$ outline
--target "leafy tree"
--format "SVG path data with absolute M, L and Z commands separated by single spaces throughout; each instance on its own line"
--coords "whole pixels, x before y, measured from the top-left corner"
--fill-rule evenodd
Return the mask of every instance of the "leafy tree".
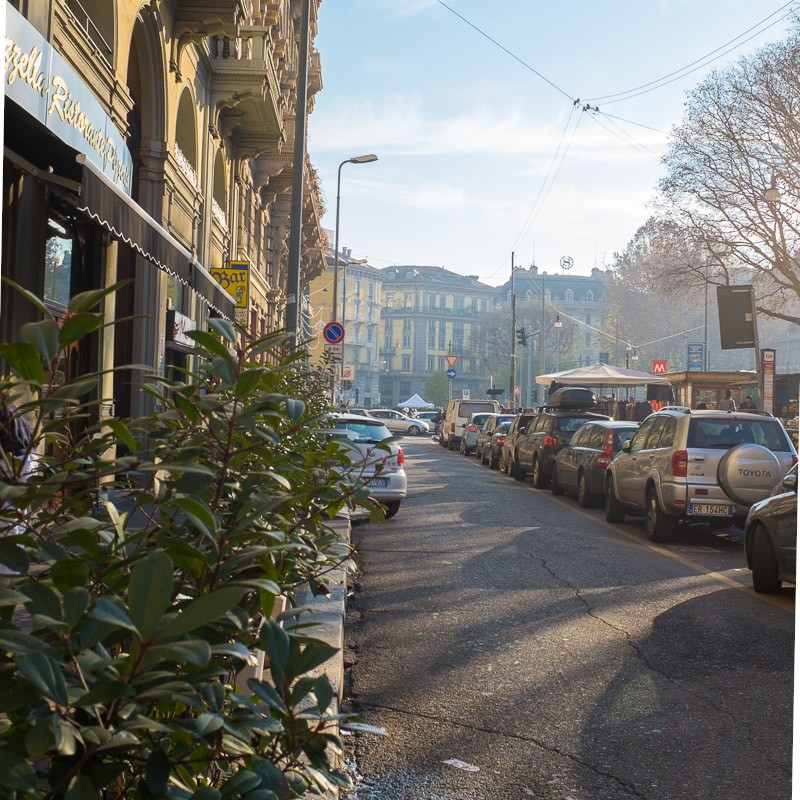
M 444 372 L 437 371 L 425 381 L 425 399 L 432 403 L 438 407 L 444 407 L 447 405 L 449 396 L 449 380 Z
M 668 173 L 660 183 L 663 216 L 684 239 L 663 267 L 661 279 L 673 286 L 705 280 L 718 284 L 753 283 L 760 313 L 800 324 L 800 193 L 800 137 L 796 121 L 800 115 L 800 33 L 796 32 L 784 42 L 769 45 L 725 70 L 715 72 L 689 94 L 682 124 L 676 128 L 664 162 Z

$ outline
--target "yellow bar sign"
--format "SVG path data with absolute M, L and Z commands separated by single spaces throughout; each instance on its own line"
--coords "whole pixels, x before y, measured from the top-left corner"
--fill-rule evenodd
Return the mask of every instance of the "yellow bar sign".
M 209 271 L 212 276 L 229 295 L 234 298 L 236 309 L 247 309 L 249 305 L 249 299 L 250 261 L 229 261 L 228 266 L 219 268 L 211 267 Z

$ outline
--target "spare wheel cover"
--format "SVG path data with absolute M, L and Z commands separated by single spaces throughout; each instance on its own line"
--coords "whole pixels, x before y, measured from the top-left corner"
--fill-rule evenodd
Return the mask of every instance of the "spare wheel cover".
M 760 445 L 745 443 L 730 449 L 721 459 L 718 466 L 717 477 L 720 486 L 731 499 L 740 504 L 748 506 L 769 496 L 773 489 L 783 477 L 779 460 L 772 451 Z

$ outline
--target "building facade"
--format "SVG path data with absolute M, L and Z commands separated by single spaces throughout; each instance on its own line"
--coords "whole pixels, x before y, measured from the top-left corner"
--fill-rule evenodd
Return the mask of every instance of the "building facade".
M 458 356 L 458 361 L 453 360 L 455 375 L 450 382 L 451 396 L 485 396 L 488 380 L 478 348 L 478 323 L 480 316 L 493 307 L 497 290 L 479 282 L 475 276 L 462 276 L 439 267 L 423 266 L 392 266 L 380 270 L 383 296 L 381 311 L 379 356 L 381 372 L 379 387 L 381 405 L 392 406 L 417 393 L 424 397 L 426 381 L 438 372 L 445 373 L 449 367 L 447 356 Z
M 192 362 L 188 330 L 205 327 L 210 314 L 236 319 L 245 335 L 256 336 L 284 327 L 291 195 L 301 12 L 299 0 L 182 0 L 159 4 L 134 0 L 12 0 L 6 3 L 6 78 L 2 273 L 43 298 L 55 316 L 62 316 L 73 294 L 128 281 L 106 304 L 107 320 L 121 320 L 95 336 L 84 356 L 87 371 L 137 362 L 161 373 Z M 301 284 L 324 272 L 326 237 L 319 223 L 323 210 L 313 168 L 307 160 L 304 172 Z M 139 414 L 149 410 L 149 395 L 134 388 L 130 373 L 108 375 L 99 392 L 109 413 Z M 2 287 L 2 340 L 18 338 L 21 325 L 36 318 L 36 310 L 16 301 L 10 288 Z M 308 112 L 322 84 L 319 55 L 312 52 L 309 67 Z M 312 0 L 310 39 L 314 40 L 319 0 Z

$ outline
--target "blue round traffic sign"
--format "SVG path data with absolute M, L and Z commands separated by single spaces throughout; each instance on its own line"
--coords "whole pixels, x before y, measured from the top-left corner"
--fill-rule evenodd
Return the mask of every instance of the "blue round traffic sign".
M 456 370 L 452 368 L 450 368 L 445 373 L 448 378 L 448 379 L 453 380 L 456 376 Z
M 325 341 L 331 344 L 336 344 L 343 341 L 345 333 L 344 324 L 337 322 L 328 322 L 323 329 L 323 337 Z

